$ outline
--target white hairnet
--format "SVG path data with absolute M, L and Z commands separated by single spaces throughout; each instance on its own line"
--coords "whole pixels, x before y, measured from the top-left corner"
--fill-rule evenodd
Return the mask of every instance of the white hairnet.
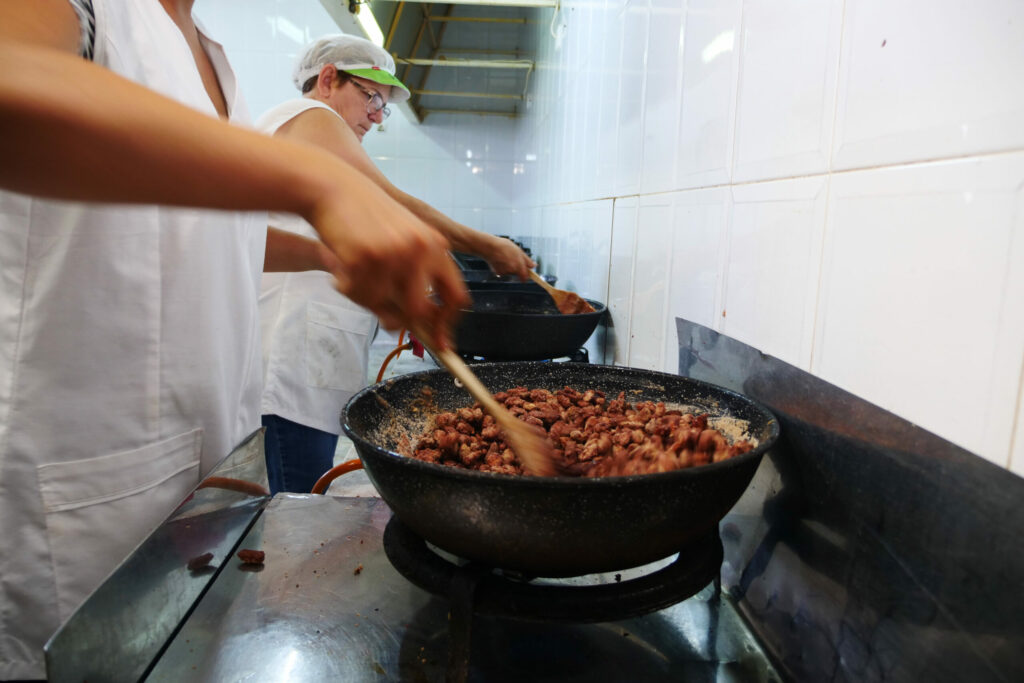
M 368 40 L 352 35 L 340 34 L 321 38 L 310 45 L 297 63 L 293 73 L 293 82 L 300 91 L 307 81 L 318 74 L 325 65 L 332 64 L 339 70 L 386 85 L 392 86 L 389 102 L 398 103 L 408 99 L 410 94 L 407 87 L 395 76 L 395 64 L 393 58 L 385 50 Z

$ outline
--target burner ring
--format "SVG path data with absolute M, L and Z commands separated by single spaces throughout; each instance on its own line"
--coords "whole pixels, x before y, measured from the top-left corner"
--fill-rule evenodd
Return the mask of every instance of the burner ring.
M 723 547 L 716 530 L 681 549 L 678 559 L 668 566 L 639 578 L 614 583 L 588 586 L 538 585 L 510 580 L 492 573 L 492 568 L 475 563 L 459 566 L 450 562 L 430 549 L 425 540 L 393 516 L 384 530 L 383 544 L 386 555 L 397 570 L 414 584 L 436 595 L 452 598 L 454 591 L 462 592 L 467 581 L 471 583 L 473 612 L 479 615 L 564 623 L 592 623 L 636 617 L 665 608 L 693 596 L 717 577 L 723 560 Z

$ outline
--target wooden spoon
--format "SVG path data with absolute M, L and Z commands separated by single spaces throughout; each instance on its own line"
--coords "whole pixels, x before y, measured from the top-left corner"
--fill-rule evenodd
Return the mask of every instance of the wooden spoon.
M 553 460 L 554 456 L 553 449 L 541 431 L 515 417 L 495 399 L 460 357 L 452 350 L 437 351 L 431 342 L 426 341 L 429 337 L 417 332 L 417 337 L 445 367 L 468 391 L 473 398 L 493 417 L 504 432 L 508 442 L 526 471 L 535 476 L 552 476 L 558 473 Z
M 568 315 L 595 312 L 594 307 L 577 294 L 567 291 L 554 288 L 550 284 L 534 271 L 530 271 L 530 275 L 531 279 L 545 289 L 545 290 L 553 299 L 560 313 Z

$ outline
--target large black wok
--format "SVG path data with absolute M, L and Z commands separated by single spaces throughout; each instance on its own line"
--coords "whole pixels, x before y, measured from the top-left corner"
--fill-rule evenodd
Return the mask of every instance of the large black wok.
M 482 357 L 488 360 L 543 360 L 568 356 L 580 348 L 592 334 L 605 313 L 605 305 L 588 299 L 596 312 L 571 315 L 560 314 L 551 297 L 534 284 L 535 290 L 509 289 L 469 289 L 473 304 L 462 312 L 455 329 L 455 344 L 459 354 Z
M 435 412 L 471 405 L 472 399 L 443 369 L 410 374 L 366 388 L 351 399 L 343 413 L 343 430 L 353 441 L 371 481 L 399 519 L 434 545 L 461 557 L 540 576 L 567 576 L 622 569 L 652 562 L 678 552 L 686 543 L 715 528 L 747 487 L 763 455 L 779 435 L 776 418 L 757 403 L 723 388 L 679 376 L 627 368 L 573 363 L 512 362 L 476 364 L 472 368 L 492 393 L 517 386 L 556 390 L 568 385 L 578 389 L 598 389 L 613 397 L 623 390 L 631 401 L 661 400 L 749 423 L 747 434 L 758 442 L 755 450 L 720 463 L 666 473 L 592 479 L 498 475 L 436 465 L 396 454 L 403 435 L 414 441 Z M 433 389 L 433 407 L 424 404 L 423 387 Z

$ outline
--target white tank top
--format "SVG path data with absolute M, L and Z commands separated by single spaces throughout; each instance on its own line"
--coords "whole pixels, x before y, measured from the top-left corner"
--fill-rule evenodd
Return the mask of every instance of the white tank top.
M 275 415 L 328 433 L 341 434 L 340 415 L 348 400 L 367 384 L 370 346 L 377 322 L 373 314 L 342 295 L 334 288 L 332 275 L 319 271 L 292 273 L 263 273 L 260 300 L 263 347 L 264 389 L 262 400 L 262 414 Z M 329 106 L 309 98 L 298 98 L 274 107 L 258 119 L 255 128 L 271 136 L 283 125 L 306 110 L 322 108 L 338 116 Z M 315 238 L 317 234 L 309 223 L 292 214 L 270 213 L 269 223 L 273 227 Z

